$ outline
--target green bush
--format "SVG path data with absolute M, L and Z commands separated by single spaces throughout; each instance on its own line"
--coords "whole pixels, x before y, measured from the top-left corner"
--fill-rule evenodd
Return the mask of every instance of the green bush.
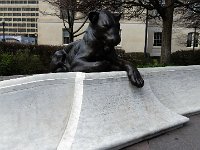
M 58 50 L 64 48 L 61 46 L 57 46 L 35 45 L 25 45 L 17 43 L 9 43 L 5 42 L 5 43 L 0 42 L 0 75 L 9 75 L 22 74 L 20 75 L 27 74 L 31 74 L 46 73 L 50 72 L 49 67 L 52 55 Z M 125 50 L 121 49 L 116 49 L 117 53 L 119 57 L 123 59 L 131 62 L 134 66 L 141 67 L 151 67 L 164 66 L 160 64 L 158 59 L 153 59 L 148 55 L 147 59 L 146 57 L 145 59 L 144 54 L 145 53 L 139 52 L 126 53 Z M 173 54 L 172 56 L 176 61 L 178 60 L 176 59 L 180 57 L 180 54 Z M 199 57 L 195 56 L 195 59 L 199 59 L 197 60 L 200 61 Z M 173 62 L 177 64 L 179 63 L 177 62 Z M 182 54 L 181 57 L 182 59 Z
M 13 58 L 13 56 L 8 53 L 2 53 L 4 54 L 0 54 L 0 75 L 11 75 L 13 71 L 14 66 L 15 66 Z
M 149 59 L 145 58 L 144 53 L 142 52 L 132 52 L 126 53 L 125 50 L 121 49 L 118 49 L 116 50 L 119 57 L 130 62 L 135 65 L 144 65 L 149 63 L 150 59 Z M 148 53 L 148 58 L 149 58 L 149 54 Z
M 61 46 L 39 45 L 26 45 L 18 43 L 17 43 L 0 42 L 0 54 L 2 58 L 0 61 L 1 62 L 0 71 L 0 75 L 4 75 L 23 74 L 44 73 L 46 73 L 50 72 L 49 67 L 52 55 L 58 50 L 64 48 Z
M 194 50 L 196 51 L 188 50 L 190 51 L 182 50 L 181 51 L 177 51 L 171 54 L 171 62 L 175 65 L 200 65 L 200 50 Z
M 124 59 L 128 61 L 129 61 L 135 65 L 145 65 L 149 63 L 147 58 L 145 58 L 144 53 L 140 52 L 133 52 L 131 53 L 125 53 L 124 55 Z
M 39 55 L 31 54 L 29 50 L 23 50 L 18 52 L 14 55 L 13 56 L 15 63 L 15 70 L 14 68 L 15 72 L 13 73 L 22 74 L 31 74 L 42 73 L 46 72 L 44 70 L 45 67 L 40 59 Z
M 45 67 L 40 59 L 40 58 L 38 55 L 30 54 L 29 50 L 22 50 L 15 53 L 16 54 L 12 53 L 1 53 L 0 56 L 0 75 L 9 75 L 24 74 L 28 74 L 43 73 L 46 71 Z

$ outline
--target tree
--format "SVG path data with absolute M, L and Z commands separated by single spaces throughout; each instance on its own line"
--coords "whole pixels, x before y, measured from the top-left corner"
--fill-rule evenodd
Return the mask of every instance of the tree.
M 87 16 L 88 12 L 92 10 L 94 6 L 89 3 L 89 1 L 77 0 L 46 0 L 46 2 L 47 2 L 53 6 L 54 6 L 55 10 L 55 13 L 49 15 L 55 15 L 61 19 L 62 19 L 62 21 L 66 31 L 69 33 L 69 42 L 73 42 L 74 41 L 74 37 L 76 37 L 84 33 L 85 32 L 78 33 L 87 21 Z M 74 32 L 74 22 L 78 20 L 82 20 L 79 22 L 82 22 L 80 26 Z
M 78 33 L 87 21 L 88 17 L 87 17 L 89 12 L 91 11 L 95 11 L 103 9 L 107 9 L 112 11 L 116 9 L 115 5 L 116 1 L 120 1 L 118 0 L 113 0 L 115 1 L 107 0 L 102 1 L 94 0 L 46 0 L 46 2 L 50 3 L 53 7 L 54 5 L 55 11 L 56 13 L 50 15 L 55 15 L 62 19 L 64 27 L 68 31 L 69 35 L 70 42 L 72 42 L 74 41 L 74 37 L 76 37 L 84 33 L 85 32 Z M 76 20 L 80 20 L 82 23 L 77 30 L 74 31 L 74 24 Z
M 121 4 L 124 8 L 130 9 L 133 8 L 133 9 L 137 8 L 141 8 L 142 10 L 146 9 L 147 10 L 152 10 L 156 11 L 155 16 L 156 18 L 159 14 L 159 16 L 162 20 L 162 38 L 161 57 L 161 63 L 165 64 L 169 64 L 170 62 L 171 49 L 172 31 L 173 20 L 174 10 L 181 7 L 187 9 L 193 9 L 194 11 L 194 6 L 196 6 L 200 4 L 200 1 L 198 0 L 123 0 Z
M 179 8 L 177 12 L 176 13 L 181 16 L 180 17 L 177 21 L 178 22 L 177 24 L 181 26 L 192 28 L 196 27 L 199 28 L 200 28 L 200 3 L 197 3 L 188 8 L 182 7 L 184 8 Z
M 194 52 L 196 45 L 197 47 L 199 43 L 200 44 L 198 29 L 200 29 L 200 3 L 196 3 L 188 8 L 182 7 L 184 8 L 179 8 L 176 14 L 178 14 L 179 18 L 177 18 L 176 23 L 179 27 L 180 26 L 188 28 L 193 28 L 194 30 L 194 31 L 189 33 L 187 39 L 187 46 L 192 46 L 193 44 L 193 52 Z

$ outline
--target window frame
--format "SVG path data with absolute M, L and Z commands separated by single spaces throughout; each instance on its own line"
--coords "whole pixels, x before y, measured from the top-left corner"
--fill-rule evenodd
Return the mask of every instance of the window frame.
M 193 47 L 198 48 L 200 44 L 199 42 L 200 38 L 199 40 L 200 34 L 200 33 L 196 32 L 189 32 L 187 35 L 187 43 L 186 47 L 188 48 L 192 48 Z M 195 43 L 194 40 L 194 36 L 198 37 L 196 38 L 195 39 Z
M 162 32 L 156 32 L 158 31 L 154 32 L 153 39 L 153 46 L 156 47 L 161 47 L 162 45 Z M 156 34 L 157 34 L 157 35 L 156 36 Z
M 68 45 L 70 42 L 70 38 L 69 33 L 64 27 L 62 30 L 62 35 L 63 43 L 62 41 L 63 45 Z M 65 36 L 65 32 L 68 32 L 68 36 Z M 64 39 L 67 38 L 67 40 Z M 66 41 L 68 42 L 65 42 Z

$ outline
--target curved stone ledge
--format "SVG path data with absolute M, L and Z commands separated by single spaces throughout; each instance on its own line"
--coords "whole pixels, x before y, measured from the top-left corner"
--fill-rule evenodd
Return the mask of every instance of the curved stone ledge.
M 195 93 L 199 88 L 199 80 L 196 76 L 199 72 L 199 66 L 191 66 L 189 67 L 172 67 L 139 69 L 145 78 L 145 86 L 140 89 L 133 87 L 129 82 L 125 72 L 85 73 L 63 73 L 36 75 L 9 80 L 0 82 L 0 120 L 1 124 L 0 129 L 0 149 L 18 149 L 23 150 L 27 149 L 38 150 L 55 149 L 62 150 L 71 149 L 75 150 L 86 149 L 118 149 L 162 133 L 182 125 L 190 119 L 176 113 L 183 114 L 198 111 L 200 107 L 198 100 L 199 94 Z M 193 93 L 192 97 L 189 95 Z
M 180 114 L 184 115 L 188 115 L 198 113 L 200 112 L 200 66 L 197 65 L 195 66 L 172 67 L 150 68 L 141 69 L 141 72 L 145 75 L 145 79 L 149 79 L 150 85 L 152 90 L 154 94 L 159 100 L 162 103 L 170 109 Z
M 145 80 L 145 86 L 141 89 L 136 88 L 132 86 L 129 82 L 125 72 L 112 72 L 110 73 L 102 73 L 98 74 L 98 78 L 96 77 L 97 73 L 86 74 L 83 83 L 83 93 L 82 106 L 79 121 L 74 139 L 72 144 L 71 149 L 75 150 L 82 149 L 118 149 L 156 135 L 172 128 L 183 124 L 189 120 L 173 112 L 160 103 L 151 90 L 148 79 Z M 110 74 L 109 78 L 105 77 Z
M 74 100 L 74 95 L 75 81 L 76 73 L 71 74 L 57 74 L 37 75 L 4 81 L 0 82 L 0 133 L 0 150 L 8 150 L 10 149 L 15 150 L 43 150 L 56 149 L 66 127 L 71 111 L 72 104 Z

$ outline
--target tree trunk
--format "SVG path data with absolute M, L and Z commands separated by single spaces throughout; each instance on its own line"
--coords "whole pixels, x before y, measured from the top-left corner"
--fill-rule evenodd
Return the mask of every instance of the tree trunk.
M 173 0 L 166 0 L 166 2 L 169 1 L 167 2 L 171 1 L 172 2 L 167 5 L 170 6 L 165 9 L 165 16 L 161 19 L 163 19 L 163 24 L 162 35 L 162 39 L 161 56 L 161 63 L 164 64 L 169 64 L 170 62 L 171 51 L 172 35 L 172 29 L 173 19 L 173 15 L 174 9 Z
M 69 38 L 70 42 L 73 42 L 74 40 L 74 17 L 75 13 L 71 10 L 67 10 L 68 23 L 69 29 Z
M 74 37 L 73 28 L 73 26 L 70 30 L 69 36 L 70 42 L 73 42 L 74 41 Z

